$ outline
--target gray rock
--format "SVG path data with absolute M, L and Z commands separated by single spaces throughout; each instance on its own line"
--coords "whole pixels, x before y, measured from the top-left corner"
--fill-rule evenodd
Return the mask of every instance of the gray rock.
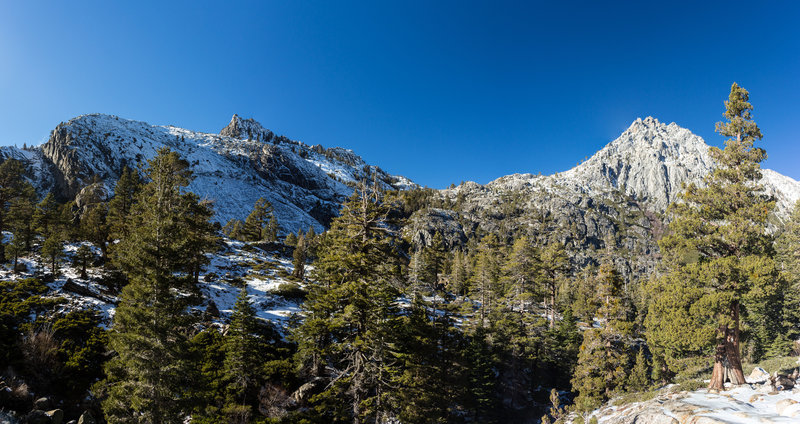
M 87 410 L 79 417 L 77 424 L 96 424 L 96 422 L 91 412 Z
M 51 399 L 48 397 L 42 397 L 35 400 L 33 405 L 35 410 L 36 409 L 41 410 L 46 410 L 51 409 L 53 405 Z
M 22 422 L 26 424 L 51 424 L 50 418 L 44 410 L 35 409 L 26 414 L 22 421 Z
M 63 410 L 59 409 L 56 409 L 48 411 L 47 410 L 46 414 L 50 419 L 50 423 L 53 424 L 61 424 L 63 420 L 64 416 L 64 414 Z
M 770 378 L 770 374 L 761 367 L 755 367 L 748 377 L 746 377 L 746 382 L 752 384 L 758 384 L 767 382 Z

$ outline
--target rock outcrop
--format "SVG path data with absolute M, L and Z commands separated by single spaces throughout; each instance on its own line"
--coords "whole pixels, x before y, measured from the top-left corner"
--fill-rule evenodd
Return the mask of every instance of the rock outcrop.
M 215 219 L 223 224 L 232 218 L 243 219 L 260 196 L 273 203 L 282 234 L 312 227 L 321 232 L 337 213 L 340 203 L 351 194 L 356 183 L 374 173 L 384 189 L 412 188 L 413 183 L 402 177 L 390 175 L 377 167 L 368 165 L 354 153 L 343 149 L 325 149 L 320 146 L 311 147 L 283 136 L 277 136 L 252 119 L 242 119 L 235 115 L 229 125 L 219 134 L 207 134 L 169 126 L 157 126 L 108 115 L 95 114 L 80 116 L 57 126 L 46 143 L 32 150 L 5 148 L 5 156 L 23 159 L 32 170 L 31 178 L 42 191 L 51 190 L 62 200 L 81 200 L 86 193 L 83 188 L 100 180 L 108 195 L 125 166 L 135 169 L 157 154 L 158 149 L 168 148 L 176 152 L 189 163 L 195 178 L 187 189 L 214 202 Z

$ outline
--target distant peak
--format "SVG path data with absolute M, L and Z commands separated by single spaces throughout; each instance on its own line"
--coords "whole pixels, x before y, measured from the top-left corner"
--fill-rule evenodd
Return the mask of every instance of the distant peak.
M 274 134 L 252 118 L 243 119 L 238 114 L 234 114 L 231 119 L 230 123 L 224 128 L 220 132 L 221 135 L 235 138 L 268 141 L 272 140 Z

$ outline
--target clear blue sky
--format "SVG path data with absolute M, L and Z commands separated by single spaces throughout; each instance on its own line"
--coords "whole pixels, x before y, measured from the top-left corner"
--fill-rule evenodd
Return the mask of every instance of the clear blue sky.
M 255 2 L 41 1 L 0 2 L 0 144 L 41 144 L 55 125 L 81 114 L 99 112 L 160 124 L 170 124 L 201 131 L 218 132 L 235 113 L 258 120 L 273 131 L 307 143 L 350 148 L 390 172 L 406 175 L 419 183 L 438 188 L 467 179 L 483 183 L 512 172 L 551 173 L 566 170 L 613 139 L 636 118 L 651 115 L 665 122 L 676 122 L 718 145 L 724 140 L 713 132 L 733 80 L 749 90 L 769 157 L 766 166 L 800 180 L 800 2 L 631 2 L 381 1 Z

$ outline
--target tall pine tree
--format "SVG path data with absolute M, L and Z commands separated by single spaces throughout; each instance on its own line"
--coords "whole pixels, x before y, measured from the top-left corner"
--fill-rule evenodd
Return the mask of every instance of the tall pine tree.
M 753 146 L 763 136 L 752 118 L 748 91 L 733 83 L 723 116 L 729 121 L 717 123 L 717 132 L 729 138 L 723 150 L 712 146 L 710 153 L 718 165 L 704 180 L 703 187 L 691 183 L 680 196 L 680 200 L 670 206 L 669 212 L 673 219 L 669 227 L 670 233 L 659 242 L 668 270 L 667 276 L 651 282 L 649 289 L 652 298 L 647 318 L 648 342 L 657 353 L 668 359 L 683 356 L 681 349 L 705 351 L 713 346 L 714 366 L 709 388 L 721 390 L 726 380 L 734 384 L 745 383 L 740 356 L 740 322 L 748 307 L 757 314 L 759 305 L 766 305 L 779 291 L 779 279 L 771 251 L 771 241 L 765 230 L 767 218 L 775 203 L 766 196 L 758 182 L 761 177 L 760 164 L 766 157 L 765 150 Z
M 123 290 L 113 321 L 113 329 L 110 335 L 110 346 L 116 354 L 106 365 L 107 380 L 102 384 L 108 394 L 103 404 L 108 422 L 137 422 L 160 423 L 182 422 L 190 407 L 188 376 L 191 365 L 188 359 L 188 328 L 197 320 L 186 311 L 192 303 L 194 261 L 192 257 L 210 246 L 200 246 L 186 241 L 195 238 L 205 238 L 207 234 L 191 234 L 194 227 L 185 222 L 193 215 L 187 208 L 200 207 L 192 202 L 197 200 L 183 191 L 192 177 L 188 164 L 175 153 L 165 148 L 149 161 L 145 173 L 149 181 L 138 194 L 129 216 L 128 236 L 121 240 L 115 252 L 115 260 L 127 274 L 130 282 Z

